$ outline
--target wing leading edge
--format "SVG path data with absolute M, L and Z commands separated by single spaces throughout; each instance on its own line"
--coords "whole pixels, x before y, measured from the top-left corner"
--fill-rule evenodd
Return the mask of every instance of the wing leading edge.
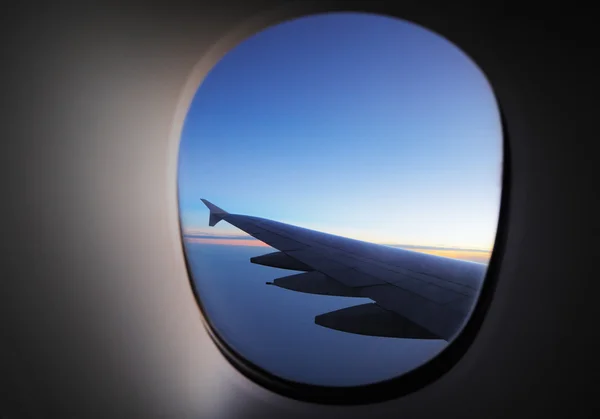
M 387 337 L 449 340 L 456 335 L 468 317 L 486 272 L 486 265 L 375 244 L 307 229 L 258 217 L 229 213 L 206 200 L 201 200 L 210 210 L 209 225 L 213 226 L 223 220 L 279 251 L 250 259 L 252 263 L 303 272 L 275 279 L 267 284 L 290 290 L 312 294 L 372 299 L 373 303 L 362 304 L 320 315 L 315 318 L 315 323 L 323 327 L 356 334 Z

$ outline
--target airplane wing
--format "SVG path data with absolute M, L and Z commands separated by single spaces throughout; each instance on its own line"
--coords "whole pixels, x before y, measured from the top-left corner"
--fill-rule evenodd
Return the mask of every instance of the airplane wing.
M 321 326 L 341 331 L 366 335 L 389 337 L 450 340 L 467 320 L 486 272 L 486 265 L 375 244 L 316 231 L 258 217 L 229 213 L 202 198 L 210 212 L 209 225 L 214 227 L 221 219 L 280 251 L 252 258 L 251 263 L 304 272 L 276 279 L 268 284 L 295 291 L 306 293 L 371 299 L 373 303 L 362 304 L 323 314 L 315 317 L 315 323 Z

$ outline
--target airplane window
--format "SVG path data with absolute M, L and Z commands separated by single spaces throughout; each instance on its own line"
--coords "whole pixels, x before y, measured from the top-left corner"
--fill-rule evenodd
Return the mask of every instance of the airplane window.
M 495 240 L 501 201 L 503 153 L 502 121 L 494 93 L 482 70 L 454 44 L 426 28 L 403 20 L 375 14 L 338 12 L 301 17 L 266 28 L 230 50 L 215 66 L 199 86 L 185 120 L 179 152 L 178 181 L 180 223 L 190 277 L 198 302 L 216 340 L 253 368 L 283 381 L 316 386 L 352 387 L 376 383 L 398 377 L 430 361 L 459 335 L 479 296 Z

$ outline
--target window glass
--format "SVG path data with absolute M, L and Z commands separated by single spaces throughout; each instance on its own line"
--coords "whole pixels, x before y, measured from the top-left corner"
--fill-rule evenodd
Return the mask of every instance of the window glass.
M 495 239 L 499 213 L 502 181 L 502 126 L 495 96 L 482 70 L 454 44 L 431 31 L 410 22 L 374 14 L 330 13 L 300 18 L 269 27 L 234 47 L 217 63 L 198 88 L 185 121 L 179 153 L 178 184 L 180 218 L 188 269 L 200 304 L 215 333 L 240 356 L 279 378 L 315 385 L 356 386 L 393 378 L 417 367 L 439 353 L 460 330 L 478 296 Z M 252 216 L 339 236 L 331 237 L 252 218 L 228 218 L 233 214 Z M 280 251 L 284 252 L 260 259 L 253 258 Z

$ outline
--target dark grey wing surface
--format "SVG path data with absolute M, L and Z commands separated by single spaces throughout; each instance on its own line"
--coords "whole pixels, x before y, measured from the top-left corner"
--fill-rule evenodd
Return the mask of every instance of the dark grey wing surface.
M 325 295 L 366 298 L 371 299 L 374 303 L 362 304 L 320 315 L 315 318 L 316 324 L 336 330 L 366 335 L 391 337 L 450 340 L 460 329 L 470 313 L 486 271 L 486 265 L 453 259 L 375 244 L 329 234 L 257 217 L 229 213 L 209 202 L 201 199 L 210 210 L 209 225 L 214 227 L 221 219 L 280 251 L 250 259 L 252 263 L 304 272 L 276 279 L 268 284 L 295 291 Z

